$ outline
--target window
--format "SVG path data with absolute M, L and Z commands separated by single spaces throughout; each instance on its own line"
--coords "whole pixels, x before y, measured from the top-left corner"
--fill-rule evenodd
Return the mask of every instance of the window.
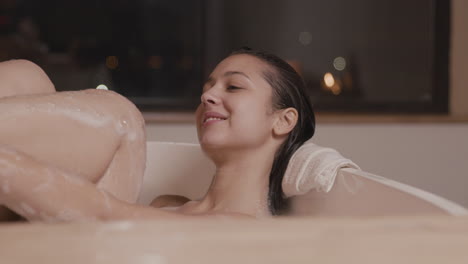
M 152 0 L 132 1 L 92 0 L 70 1 L 45 0 L 41 1 L 27 0 L 22 1 L 4 1 L 0 3 L 0 59 L 25 58 L 36 62 L 46 70 L 58 90 L 76 90 L 96 87 L 102 84 L 128 97 L 142 110 L 173 111 L 192 111 L 198 103 L 203 81 L 215 65 L 232 50 L 244 46 L 270 51 L 289 61 L 305 79 L 315 109 L 321 111 L 426 113 L 444 113 L 448 111 L 448 62 L 450 1 L 436 0 L 352 0 L 252 0 Z
M 448 77 L 449 1 L 416 0 L 412 1 L 398 0 L 321 0 L 297 0 L 285 1 L 279 0 L 259 1 L 238 0 L 225 1 L 216 8 L 223 14 L 210 24 L 218 25 L 210 35 L 215 41 L 209 41 L 228 50 L 245 45 L 272 51 L 290 62 L 303 76 L 307 84 L 312 101 L 316 109 L 323 111 L 422 113 L 426 112 L 441 113 L 448 111 Z M 216 50 L 212 45 L 207 51 Z M 223 56 L 215 56 L 217 60 Z

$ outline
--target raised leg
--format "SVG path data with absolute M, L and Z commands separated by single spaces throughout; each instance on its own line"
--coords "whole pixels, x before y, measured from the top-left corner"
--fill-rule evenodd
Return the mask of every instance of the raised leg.
M 42 89 L 51 92 L 31 95 L 8 96 L 0 99 L 0 143 L 11 147 L 34 157 L 42 162 L 67 170 L 71 174 L 96 184 L 97 188 L 111 194 L 121 200 L 133 203 L 137 199 L 143 176 L 146 160 L 146 143 L 144 129 L 144 121 L 141 114 L 135 106 L 125 98 L 113 92 L 97 90 L 88 90 L 73 92 L 62 92 L 56 93 Z M 40 87 L 51 87 L 44 85 Z

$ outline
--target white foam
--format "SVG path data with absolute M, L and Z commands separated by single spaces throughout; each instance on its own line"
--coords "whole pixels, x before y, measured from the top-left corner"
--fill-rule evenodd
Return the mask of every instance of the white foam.
M 0 159 L 0 166 L 4 167 L 1 169 L 5 168 L 9 168 L 13 165 L 11 163 L 5 160 Z
M 95 114 L 90 113 L 87 111 L 82 111 L 78 108 L 69 108 L 61 107 L 58 112 L 55 105 L 45 104 L 40 105 L 36 105 L 35 107 L 27 106 L 22 110 L 15 108 L 15 114 L 28 114 L 32 112 L 46 112 L 52 115 L 64 115 L 72 119 L 86 124 L 97 128 L 102 127 L 110 123 L 111 118 L 107 117 L 104 118 Z
M 122 120 L 118 122 L 117 122 L 115 126 L 115 129 L 119 135 L 123 135 L 127 133 L 128 131 L 128 122 L 126 120 Z
M 40 213 L 39 211 L 39 215 L 42 220 L 47 223 L 55 223 L 59 221 L 55 218 L 41 211 Z
M 73 119 L 87 124 L 96 128 L 105 126 L 106 125 L 110 122 L 110 118 L 97 118 L 96 116 L 89 114 L 85 112 L 81 112 L 79 108 L 78 110 L 80 111 L 76 111 L 69 109 L 61 109 L 60 111 L 56 111 L 67 116 Z
M 13 164 L 7 161 L 3 160 L 0 159 L 0 169 L 1 173 L 0 174 L 0 178 L 8 178 L 15 174 L 17 171 Z
M 70 209 L 66 209 L 59 211 L 56 217 L 58 220 L 67 221 L 77 220 L 84 219 L 84 217 L 82 213 L 78 211 Z
M 127 231 L 133 228 L 136 225 L 132 222 L 128 221 L 116 221 L 118 222 L 113 222 L 106 224 L 106 230 L 125 231 Z
M 64 179 L 68 182 L 72 184 L 74 184 L 79 186 L 83 186 L 85 183 L 85 181 L 77 176 L 67 175 L 69 174 L 63 174 Z
M 33 192 L 44 192 L 50 190 L 51 186 L 53 182 L 53 177 L 54 176 L 50 175 L 50 171 L 46 171 L 48 172 L 48 175 L 45 182 L 42 183 L 33 188 Z
M 20 205 L 21 209 L 27 214 L 30 215 L 34 215 L 36 214 L 36 210 L 35 210 L 29 205 L 23 202 L 21 202 Z

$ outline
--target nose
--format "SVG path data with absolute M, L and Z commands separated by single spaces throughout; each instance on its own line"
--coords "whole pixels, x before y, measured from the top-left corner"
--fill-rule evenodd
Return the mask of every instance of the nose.
M 212 91 L 215 89 L 210 89 L 202 94 L 201 98 L 201 102 L 205 105 L 210 105 L 208 104 L 214 105 L 218 104 L 220 102 L 220 98 Z

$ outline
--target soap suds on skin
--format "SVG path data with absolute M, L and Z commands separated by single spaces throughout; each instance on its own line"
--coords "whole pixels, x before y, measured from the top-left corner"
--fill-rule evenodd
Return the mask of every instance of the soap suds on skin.
M 130 221 L 115 221 L 111 222 L 107 222 L 103 223 L 103 226 L 99 228 L 96 232 L 96 236 L 105 236 L 110 232 L 125 232 L 131 230 L 135 225 L 135 223 Z
M 2 178 L 4 179 L 12 177 L 18 173 L 18 168 L 15 167 L 15 165 L 7 161 L 3 160 L 0 159 L 0 171 L 1 171 L 0 175 L 0 179 Z
M 79 109 L 68 108 L 64 107 L 57 111 L 55 106 L 44 104 L 42 105 L 37 105 L 34 107 L 28 106 L 22 109 L 24 110 L 22 112 L 19 108 L 15 108 L 15 115 L 22 114 L 26 115 L 32 112 L 45 112 L 52 115 L 62 115 L 66 116 L 71 119 L 81 122 L 93 127 L 98 128 L 108 125 L 111 121 L 111 118 L 107 117 L 98 116 L 97 114 L 93 114 L 82 111 Z M 2 116 L 8 117 L 7 114 Z
M 53 177 L 50 173 L 50 171 L 47 171 L 48 175 L 45 182 L 40 184 L 33 188 L 33 192 L 44 192 L 50 190 L 50 189 L 52 186 L 53 181 Z
M 97 221 L 97 218 L 92 216 L 87 216 L 85 215 L 81 212 L 80 211 L 67 208 L 67 209 L 62 210 L 57 214 L 55 218 L 60 222 L 68 222 L 73 221 L 77 222 L 82 221 Z
M 10 191 L 9 183 L 7 179 L 6 181 L 3 182 L 1 187 L 2 191 L 4 194 L 8 194 Z
M 110 123 L 110 119 L 108 118 L 97 118 L 94 116 L 87 114 L 83 112 L 67 111 L 61 110 L 63 115 L 64 114 L 73 119 L 87 124 L 89 125 L 97 128 L 102 127 Z
M 115 128 L 116 132 L 120 135 L 124 135 L 128 133 L 128 122 L 125 120 L 121 120 L 115 124 Z
M 63 174 L 64 179 L 68 182 L 72 184 L 78 185 L 79 186 L 83 186 L 85 183 L 86 182 L 82 179 L 76 176 L 69 175 L 67 174 Z
M 66 209 L 59 211 L 59 212 L 56 217 L 58 220 L 69 221 L 81 219 L 83 218 L 83 216 L 80 212 L 70 209 Z
M 35 210 L 30 206 L 27 204 L 23 202 L 21 202 L 20 205 L 21 209 L 27 214 L 30 215 L 34 215 L 36 214 L 36 210 Z
M 106 224 L 104 229 L 108 230 L 121 231 L 127 231 L 133 228 L 136 225 L 132 222 L 128 221 L 115 221 L 117 222 L 113 222 Z
M 57 219 L 43 212 L 39 212 L 39 216 L 44 222 L 49 223 L 57 223 L 58 221 Z
M 9 162 L 1 159 L 0 159 L 0 167 L 2 170 L 11 168 L 14 165 Z M 1 174 L 0 175 L 0 176 L 4 174 L 3 173 Z
M 125 146 L 131 152 L 129 156 L 130 164 L 135 164 L 144 159 L 144 153 L 139 151 L 142 148 L 135 149 L 134 144 L 129 144 L 128 141 L 144 142 L 144 130 L 133 133 L 133 128 L 138 128 L 143 127 L 144 123 L 142 120 L 133 118 L 129 113 L 125 112 L 116 120 L 115 115 L 103 114 L 97 111 L 106 110 L 104 113 L 108 113 L 107 108 L 95 107 L 97 108 L 87 107 L 78 108 L 74 102 L 59 102 L 56 104 L 48 102 L 36 104 L 39 101 L 33 101 L 34 105 L 22 104 L 15 111 L 19 110 L 20 114 L 28 115 L 33 111 L 58 117 L 66 117 L 89 125 L 95 127 L 108 126 L 112 131 L 113 125 L 120 126 L 119 132 L 123 133 L 122 141 L 126 141 Z M 32 201 L 26 201 L 35 206 L 33 207 L 17 203 L 16 206 L 26 214 L 33 212 L 29 209 L 35 210 L 36 218 L 41 218 L 47 221 L 56 222 L 71 220 L 89 219 L 85 211 L 73 210 L 51 211 L 46 211 L 42 212 Z M 17 152 L 5 146 L 5 152 L 10 152 L 12 155 L 6 155 L 5 170 L 0 163 L 0 183 L 10 177 L 23 172 L 16 166 L 14 166 L 15 158 L 21 158 Z M 52 190 L 57 187 L 59 178 L 51 177 L 45 177 L 44 181 L 38 181 L 28 186 L 28 190 L 39 193 L 43 193 Z M 128 189 L 140 189 L 142 182 L 142 177 L 143 173 L 139 170 L 136 171 L 130 170 L 128 174 L 132 178 L 139 178 L 135 180 L 135 186 L 129 185 Z M 104 197 L 98 201 L 104 210 L 108 209 L 111 210 L 112 202 L 110 194 L 103 193 Z M 89 183 L 78 176 L 68 174 L 63 178 L 68 182 L 79 185 Z M 13 185 L 0 185 L 0 191 L 5 192 L 5 190 L 10 192 L 15 190 L 10 190 Z M 10 118 L 8 114 L 0 110 L 1 113 L 0 118 Z M 69 100 L 74 100 L 73 96 L 69 96 Z M 115 109 L 116 114 L 122 113 Z M 40 173 L 46 173 L 42 169 Z M 0 147 L 1 154 L 3 147 Z M 70 103 L 68 107 L 65 103 Z M 6 110 L 10 109 L 7 105 Z M 29 170 L 24 172 L 30 173 Z M 1 105 L 0 109 L 4 109 Z M 4 173 L 6 171 L 10 172 Z

